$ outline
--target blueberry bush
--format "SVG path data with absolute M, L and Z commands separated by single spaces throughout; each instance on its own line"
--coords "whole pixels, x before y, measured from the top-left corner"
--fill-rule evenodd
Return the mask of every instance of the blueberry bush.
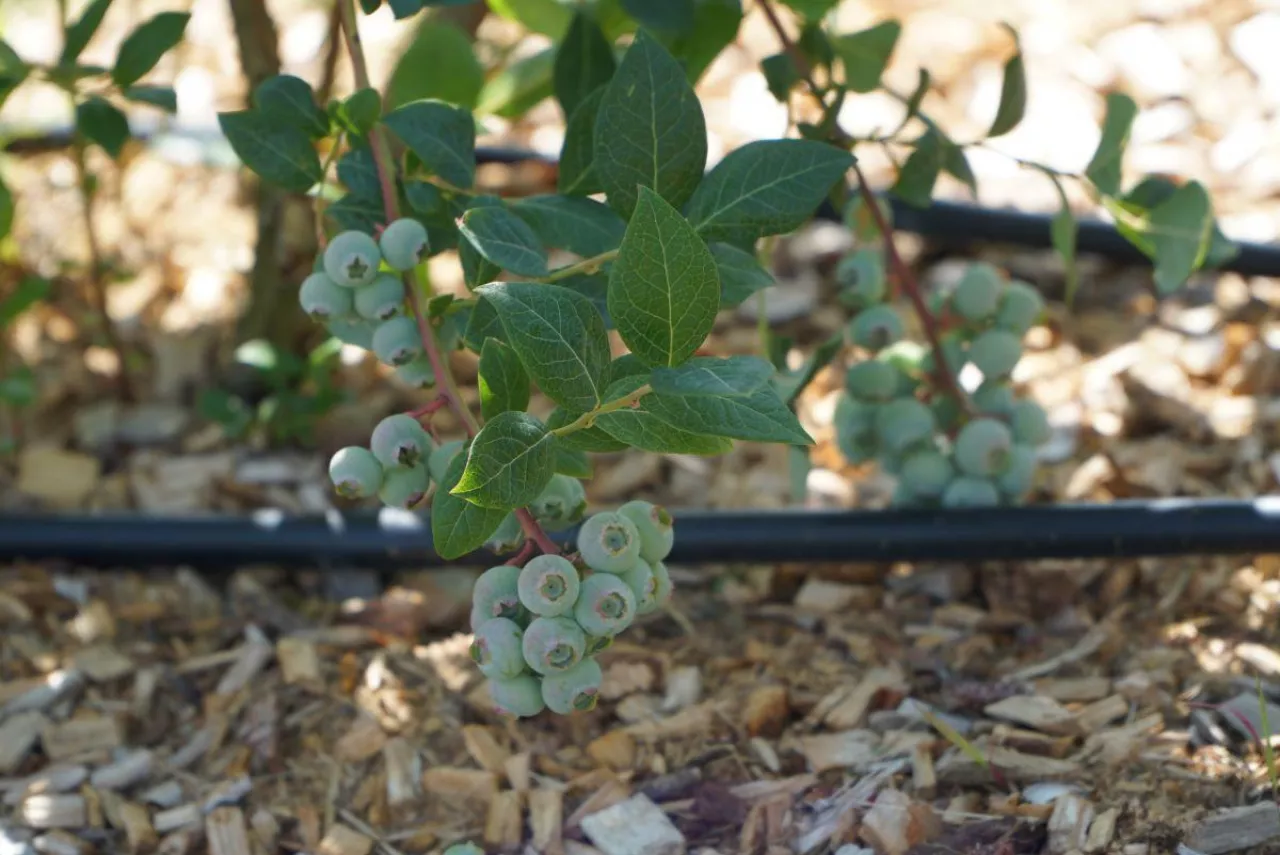
M 877 459 L 899 477 L 902 502 L 959 507 L 1019 501 L 1032 489 L 1036 447 L 1048 436 L 1046 414 L 1014 394 L 1009 378 L 1021 355 L 1022 337 L 1042 312 L 1038 292 L 978 264 L 947 294 L 923 295 L 893 246 L 888 206 L 871 194 L 854 155 L 859 144 L 906 152 L 892 194 L 911 204 L 927 204 L 942 171 L 974 184 L 963 150 L 919 109 L 930 80 L 923 71 L 900 129 L 872 139 L 854 139 L 835 120 L 847 94 L 877 89 L 900 30 L 891 20 L 859 33 L 834 33 L 823 23 L 834 1 L 760 2 L 779 36 L 780 51 L 761 65 L 778 99 L 807 102 L 810 121 L 797 121 L 795 136 L 744 144 L 707 170 L 707 128 L 693 82 L 736 34 L 743 12 L 738 0 L 491 3 L 495 10 L 557 40 L 520 101 L 525 107 L 552 93 L 567 122 L 556 193 L 503 199 L 476 189 L 476 114 L 470 106 L 434 96 L 384 98 L 370 84 L 356 16 L 375 11 L 381 0 L 339 0 L 343 36 L 355 75 L 356 92 L 321 105 L 305 80 L 277 75 L 255 88 L 249 108 L 220 115 L 222 129 L 243 162 L 266 181 L 316 198 L 325 237 L 311 274 L 299 283 L 299 304 L 338 340 L 366 349 L 425 395 L 421 406 L 379 422 L 366 446 L 343 448 L 330 461 L 330 476 L 339 495 L 408 510 L 428 508 L 436 550 L 447 559 L 486 549 L 511 558 L 480 575 L 472 596 L 472 651 L 497 709 L 518 717 L 592 709 L 602 676 L 595 655 L 638 617 L 664 608 L 673 588 L 664 562 L 674 545 L 674 520 L 664 508 L 637 500 L 583 519 L 591 454 L 624 450 L 716 456 L 743 440 L 803 447 L 813 444 L 791 407 L 818 370 L 842 354 L 855 354 L 838 416 L 841 449 L 853 460 Z M 773 283 L 760 255 L 762 242 L 800 227 L 828 200 L 845 210 L 859 245 L 838 267 L 842 298 L 854 314 L 844 336 L 821 345 L 798 371 L 756 356 L 710 356 L 702 350 L 717 316 Z M 1121 194 L 1119 163 L 1133 115 L 1132 101 L 1112 95 L 1099 151 L 1084 176 L 1067 176 L 1030 164 L 1054 182 L 1083 181 L 1156 262 L 1156 287 L 1169 291 L 1223 248 L 1203 187 L 1146 182 Z M 981 145 L 1018 124 L 1027 100 L 1021 55 L 1006 64 L 1002 105 Z M 428 258 L 455 249 L 470 293 L 464 298 L 433 293 L 425 271 Z M 478 356 L 479 414 L 467 407 L 448 364 L 457 348 Z M 1075 221 L 1064 203 L 1054 240 L 1069 268 L 1073 264 Z M 439 442 L 431 418 L 449 408 L 465 428 L 466 439 Z M 454 2 L 389 0 L 396 18 Z M 534 386 L 556 405 L 545 421 L 528 412 Z M 576 526 L 575 548 L 563 555 L 547 533 Z M 984 382 L 966 391 L 956 378 L 963 364 L 976 365 Z M 911 341 L 904 311 L 916 312 L 925 340 Z M 611 329 L 628 351 L 612 355 Z

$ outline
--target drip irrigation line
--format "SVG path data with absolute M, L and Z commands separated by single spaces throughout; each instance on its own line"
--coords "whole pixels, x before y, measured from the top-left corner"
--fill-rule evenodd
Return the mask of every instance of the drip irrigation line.
M 1156 500 L 1115 503 L 937 511 L 675 511 L 678 534 L 670 562 L 680 564 L 793 562 L 885 562 L 931 560 L 970 561 L 1280 553 L 1280 496 L 1249 501 Z M 492 564 L 495 557 L 483 551 L 456 561 L 445 561 L 433 552 L 427 520 L 404 512 L 322 517 L 290 517 L 272 510 L 241 517 L 146 518 L 139 515 L 86 516 L 0 515 L 0 560 L 56 560 L 97 567 L 142 567 L 187 564 L 223 573 L 248 564 L 341 568 L 431 567 Z M 552 534 L 560 544 L 572 543 L 573 531 Z
M 1051 248 L 1051 215 L 1007 209 L 996 209 L 936 199 L 926 208 L 915 208 L 894 197 L 888 197 L 893 210 L 895 229 L 943 241 L 959 243 L 987 242 L 1042 249 Z M 135 136 L 166 156 L 185 162 L 196 160 L 210 165 L 233 167 L 238 163 L 228 143 L 216 128 L 184 128 L 162 129 L 158 126 L 135 128 Z M 1090 218 L 1079 219 L 1077 247 L 1079 252 L 1097 255 L 1120 263 L 1148 266 L 1152 263 L 1108 222 Z M 1247 276 L 1280 276 L 1280 245 L 1238 242 L 1238 254 L 1215 269 Z M 14 138 L 5 144 L 4 150 L 15 155 L 59 150 L 70 146 L 73 136 L 69 129 L 59 128 L 40 135 Z M 557 159 L 531 150 L 478 146 L 477 162 L 512 164 L 536 162 L 556 167 Z M 817 213 L 821 219 L 840 220 L 839 213 L 827 204 Z

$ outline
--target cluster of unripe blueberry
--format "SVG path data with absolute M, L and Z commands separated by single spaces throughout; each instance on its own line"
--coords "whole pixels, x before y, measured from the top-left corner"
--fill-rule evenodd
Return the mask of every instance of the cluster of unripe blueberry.
M 904 338 L 905 328 L 898 309 L 886 302 L 887 291 L 882 249 L 865 247 L 844 257 L 836 272 L 842 301 L 856 312 L 849 326 L 849 338 L 865 356 L 848 369 L 835 417 L 838 445 L 851 464 L 875 460 L 898 480 L 894 501 L 899 506 L 981 507 L 1022 502 L 1032 490 L 1037 466 L 1036 449 L 1050 438 L 1050 427 L 1045 412 L 1033 401 L 1017 397 L 1009 378 L 1021 357 L 1023 337 L 1043 311 L 1042 297 L 1027 283 L 1007 280 L 996 267 L 985 263 L 971 264 L 953 288 L 932 298 L 931 313 L 945 321 L 939 344 L 947 369 L 954 379 L 967 364 L 976 368 L 983 377 L 964 406 L 939 379 L 933 349 Z
M 654 612 L 670 601 L 672 584 L 664 561 L 673 547 L 673 521 L 666 509 L 640 499 L 623 504 L 617 511 L 597 513 L 584 521 L 577 535 L 578 560 L 545 553 L 530 559 L 522 566 L 498 565 L 481 574 L 473 590 L 471 623 L 475 638 L 469 653 L 487 679 L 490 697 L 498 713 L 518 717 L 534 716 L 546 709 L 563 715 L 595 708 L 602 679 L 602 669 L 594 657 L 638 616 Z
M 340 340 L 364 345 L 382 362 L 395 368 L 399 378 L 414 388 L 427 388 L 435 383 L 434 371 L 423 349 L 418 323 L 405 312 L 406 295 L 402 274 L 414 269 L 427 258 L 429 246 L 427 229 L 414 218 L 401 218 L 390 223 L 378 238 L 354 229 L 336 235 L 317 259 L 316 270 L 303 281 L 299 294 L 300 305 L 308 315 L 326 325 Z

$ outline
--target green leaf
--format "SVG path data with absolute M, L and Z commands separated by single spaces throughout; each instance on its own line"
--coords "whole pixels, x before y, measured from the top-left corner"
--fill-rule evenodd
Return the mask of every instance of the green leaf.
M 555 457 L 554 468 L 556 473 L 582 479 L 590 479 L 593 474 L 593 467 L 586 453 L 582 451 L 563 447 L 563 443 L 557 442 L 555 450 Z
M 554 449 L 556 438 L 543 423 L 527 413 L 507 411 L 499 414 L 484 425 L 471 443 L 464 472 L 450 492 L 480 506 L 508 510 L 525 506 L 535 500 L 554 474 Z
M 967 186 L 971 194 L 976 197 L 977 191 L 977 179 L 969 163 L 963 148 L 949 139 L 943 138 L 940 143 L 942 169 Z
M 1063 262 L 1065 274 L 1065 302 L 1069 308 L 1073 305 L 1079 282 L 1076 258 L 1078 231 L 1078 225 L 1064 187 L 1059 177 L 1045 168 L 1044 172 L 1053 184 L 1060 201 L 1060 208 L 1051 220 L 1050 231 L 1052 246 Z
M 76 105 L 76 129 L 89 140 L 99 145 L 113 158 L 118 158 L 130 135 L 130 131 L 126 117 L 119 109 L 99 96 L 92 96 Z
M 389 110 L 417 100 L 436 99 L 470 109 L 475 107 L 484 84 L 484 70 L 476 56 L 471 40 L 461 28 L 447 21 L 426 17 L 396 64 L 387 84 L 384 101 Z
M 352 192 L 344 195 L 324 208 L 324 214 L 332 219 L 344 230 L 351 229 L 373 233 L 376 227 L 385 222 L 385 210 L 380 199 L 367 196 L 361 193 Z
M 52 291 L 52 283 L 45 278 L 33 275 L 27 275 L 21 279 L 13 290 L 0 301 L 0 329 L 5 327 L 34 304 L 46 299 Z
M 806 222 L 855 160 L 848 152 L 824 143 L 806 140 L 786 139 L 751 142 L 731 152 L 711 171 L 696 189 L 685 210 L 690 222 L 705 239 L 744 244 L 767 235 L 790 232 Z
M 715 261 L 721 285 L 720 309 L 736 308 L 752 295 L 761 290 L 775 284 L 772 274 L 764 268 L 753 254 L 727 243 L 711 243 L 710 249 Z
M 504 67 L 486 83 L 481 92 L 475 109 L 477 114 L 490 114 L 505 118 L 519 118 L 543 100 L 553 95 L 553 74 L 555 55 L 555 47 L 549 47 L 535 54 L 523 57 Z
M 557 189 L 564 194 L 584 197 L 604 190 L 594 167 L 594 154 L 595 128 L 599 111 L 606 89 L 603 85 L 587 95 L 568 120 L 559 160 L 558 169 Z
M 467 461 L 467 454 L 459 454 L 453 460 L 435 494 L 431 506 L 431 525 L 434 549 L 445 560 L 457 559 L 480 548 L 499 526 L 508 514 L 506 510 L 481 507 L 451 493 L 463 474 Z
M 424 4 L 424 0 L 388 0 L 388 4 L 392 11 L 394 19 L 399 20 L 404 20 L 411 17 L 421 11 Z
M 462 234 L 485 259 L 503 269 L 523 276 L 538 277 L 547 274 L 547 256 L 535 232 L 523 219 L 505 207 L 488 206 L 469 210 L 458 223 Z
M 589 299 L 571 290 L 553 285 L 518 282 L 496 282 L 479 287 L 476 292 L 487 300 L 497 312 L 509 343 L 515 350 L 530 375 L 544 393 L 563 408 L 587 413 L 603 401 L 603 379 L 610 360 L 610 347 L 603 321 Z
M 464 274 L 464 281 L 468 288 L 474 289 L 497 278 L 502 272 L 501 267 L 485 258 L 470 240 L 459 240 L 457 247 Z M 502 199 L 486 194 L 473 197 L 467 201 L 467 208 L 463 211 L 462 216 L 471 211 L 486 207 L 503 208 Z M 462 230 L 458 228 L 459 236 Z M 460 215 L 458 222 L 462 221 Z
M 557 0 L 488 0 L 489 7 L 497 14 L 520 23 L 530 30 L 549 36 L 553 39 L 559 39 L 570 25 L 572 14 L 570 6 Z
M 650 188 L 677 209 L 688 200 L 702 178 L 707 152 L 706 125 L 699 102 L 680 65 L 655 38 L 642 30 L 637 34 L 603 96 L 595 126 L 594 153 L 595 173 L 606 191 L 609 204 L 629 219 L 636 206 L 638 185 Z
M 602 414 L 596 419 L 596 427 L 615 439 L 629 446 L 653 453 L 668 454 L 690 454 L 704 456 L 715 456 L 731 450 L 733 443 L 721 437 L 702 435 L 686 430 L 678 423 L 654 414 L 646 404 L 654 395 L 643 396 L 637 406 Z M 627 377 L 610 385 L 607 396 L 611 400 L 623 397 L 639 388 L 645 381 L 640 377 Z M 565 439 L 577 436 L 570 433 Z
M 720 53 L 736 39 L 743 17 L 741 0 L 693 0 L 694 11 L 692 25 L 676 35 L 667 37 L 666 43 L 672 54 L 684 67 L 687 79 L 697 81 Z
M 382 110 L 380 94 L 374 88 L 365 88 L 355 91 L 339 104 L 336 111 L 336 118 L 348 131 L 357 136 L 363 137 L 368 135 L 380 117 Z
M 310 85 L 304 80 L 295 76 L 282 74 L 268 78 L 256 87 L 253 93 L 253 103 L 259 112 L 283 124 L 296 126 L 316 140 L 329 134 L 329 124 L 325 112 L 317 103 Z
M 801 393 L 812 381 L 821 369 L 831 363 L 843 349 L 845 344 L 843 332 L 837 332 L 818 346 L 798 369 L 785 373 L 774 378 L 774 386 L 788 407 L 792 407 Z
M 220 127 L 236 154 L 245 165 L 264 179 L 293 192 L 304 193 L 322 179 L 322 166 L 308 135 L 297 127 L 281 124 L 256 109 L 219 114 Z
M 1107 96 L 1105 113 L 1100 141 L 1084 173 L 1104 195 L 1114 196 L 1119 193 L 1122 176 L 1122 159 L 1132 126 L 1137 114 L 1137 106 L 1133 99 L 1123 94 L 1113 93 Z
M 527 408 L 530 398 L 530 383 L 528 375 L 515 352 L 496 338 L 485 338 L 480 355 L 478 383 L 482 414 L 486 420 L 492 420 L 500 413 L 508 411 L 522 411 Z
M 382 202 L 381 184 L 372 150 L 367 144 L 360 144 L 347 151 L 337 160 L 337 175 L 339 180 L 351 191 Z
M 59 60 L 61 64 L 73 63 L 80 55 L 99 27 L 110 5 L 113 0 L 93 0 L 86 7 L 78 20 L 66 28 L 64 46 Z
M 177 102 L 176 93 L 173 88 L 164 86 L 132 86 L 123 88 L 121 93 L 125 98 L 131 101 L 157 107 L 169 113 L 175 113 L 177 109 Z
M 998 137 L 1014 129 L 1021 121 L 1025 115 L 1027 96 L 1027 84 L 1023 57 L 1017 33 L 1011 26 L 1005 25 L 1015 41 L 1015 53 L 1004 65 L 1001 96 L 996 116 L 987 134 L 989 138 Z
M 801 75 L 791 55 L 785 52 L 772 55 L 761 61 L 760 66 L 770 92 L 779 102 L 786 103 L 792 90 L 801 79 Z
M 604 272 L 592 274 L 577 274 L 559 280 L 555 283 L 560 287 L 570 289 L 588 298 L 601 316 L 607 330 L 614 329 L 613 322 L 608 310 L 608 275 L 609 265 L 605 265 Z
M 627 443 L 615 439 L 598 427 L 592 426 L 559 437 L 557 448 L 587 453 L 612 453 L 625 450 L 629 447 Z M 548 428 L 553 431 L 577 420 L 583 413 L 570 411 L 563 408 L 558 408 L 550 414 L 547 422 Z
M 119 87 L 131 86 L 154 68 L 164 54 L 180 42 L 191 15 L 185 12 L 162 12 L 137 27 L 121 44 L 111 76 Z
M 783 5 L 788 6 L 808 21 L 815 21 L 820 19 L 833 9 L 838 4 L 840 0 L 779 0 Z
M 764 387 L 748 394 L 730 397 L 696 396 L 672 396 L 655 393 L 644 398 L 646 408 L 669 423 L 700 434 L 763 442 L 779 442 L 811 446 L 813 442 L 774 388 Z
M 614 210 L 599 202 L 585 197 L 546 194 L 527 197 L 513 202 L 511 209 L 531 227 L 543 245 L 566 250 L 586 258 L 619 248 L 626 230 L 626 223 Z
M 835 41 L 835 49 L 844 64 L 846 85 L 854 92 L 867 93 L 879 88 L 881 78 L 892 56 L 901 32 L 901 24 L 895 20 L 887 20 L 861 31 L 837 37 Z
M 694 26 L 694 0 L 621 0 L 622 8 L 643 26 L 654 30 L 675 33 L 685 32 Z
M 6 376 L 0 376 L 0 401 L 10 406 L 19 407 L 25 407 L 35 402 L 38 392 L 34 374 L 24 366 L 19 366 L 16 370 Z
M 15 211 L 13 195 L 6 184 L 0 179 L 0 240 L 8 235 L 12 227 Z
M 917 207 L 925 208 L 929 206 L 935 185 L 944 163 L 944 144 L 935 132 L 929 130 L 916 141 L 914 149 L 902 166 L 891 192 L 907 203 Z
M 427 99 L 406 104 L 387 114 L 383 119 L 384 123 L 417 157 L 428 170 L 450 184 L 463 189 L 470 188 L 475 180 L 475 123 L 469 111 L 437 100 Z
M 675 366 L 687 360 L 701 345 L 714 324 L 720 301 L 720 286 L 714 258 L 704 242 L 684 218 L 650 189 L 643 187 L 609 278 L 608 310 L 619 333 L 632 352 L 651 365 Z
M 554 90 L 566 117 L 570 117 L 591 92 L 607 83 L 612 78 L 617 66 L 612 47 L 592 15 L 580 10 L 576 13 L 563 41 L 556 52 L 553 73 Z
M 478 297 L 468 311 L 464 328 L 463 339 L 465 346 L 477 354 L 482 353 L 484 344 L 490 337 L 506 343 L 506 334 L 496 311 L 490 302 Z
M 1209 194 L 1199 182 L 1192 181 L 1179 187 L 1170 197 L 1150 211 L 1146 231 L 1153 245 L 1154 277 L 1157 292 L 1162 296 L 1170 294 L 1182 286 L 1192 274 L 1202 267 L 1209 245 L 1214 222 Z
M 676 368 L 654 368 L 649 381 L 655 393 L 674 396 L 714 396 L 737 397 L 746 396 L 767 385 L 774 373 L 773 365 L 761 358 L 752 356 L 734 356 L 730 357 L 697 357 Z
M 1148 211 L 1156 207 L 1173 195 L 1179 186 L 1167 177 L 1158 175 L 1148 175 L 1131 188 L 1125 195 L 1123 201 L 1130 206 L 1136 205 L 1141 211 Z M 1239 247 L 1226 238 L 1215 220 L 1209 247 L 1205 255 L 1204 267 L 1217 267 L 1227 262 L 1239 252 Z M 1150 245 L 1148 241 L 1139 240 L 1139 248 Z M 1149 254 L 1155 251 L 1152 247 L 1143 251 Z
M 30 68 L 20 57 L 7 42 L 0 40 L 0 105 L 1 107 L 7 98 L 26 78 L 30 72 Z

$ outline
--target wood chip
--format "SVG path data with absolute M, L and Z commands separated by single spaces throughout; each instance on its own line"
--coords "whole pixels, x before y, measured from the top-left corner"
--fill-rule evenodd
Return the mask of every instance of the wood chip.
M 239 650 L 239 654 L 231 668 L 224 674 L 214 690 L 215 695 L 230 695 L 238 692 L 250 683 L 259 674 L 274 655 L 274 647 L 260 629 L 250 624 L 245 631 L 246 642 Z
M 1121 811 L 1117 808 L 1110 808 L 1098 814 L 1089 827 L 1084 848 L 1085 853 L 1101 853 L 1106 851 L 1114 838 L 1116 826 Z
M 1280 837 L 1280 815 L 1274 802 L 1264 801 L 1254 805 L 1220 811 L 1202 820 L 1191 829 L 1186 841 L 1187 846 L 1203 855 L 1222 855 L 1255 846 Z
M 500 745 L 489 728 L 479 725 L 465 725 L 461 731 L 464 744 L 468 752 L 480 767 L 488 771 L 500 774 L 504 772 L 505 763 L 511 752 Z
M 1081 766 L 1073 761 L 1030 755 L 999 746 L 975 744 L 982 752 L 988 763 L 996 767 L 1005 779 L 1016 782 L 1024 782 L 1040 780 L 1063 780 L 1081 774 Z M 960 784 L 986 784 L 992 781 L 992 772 L 958 750 L 954 750 L 942 758 L 934 765 L 940 782 Z
M 209 855 L 254 855 L 249 842 L 245 820 L 242 811 L 235 807 L 223 807 L 211 811 L 205 818 L 205 831 L 208 844 Z
M 16 782 L 13 787 L 5 793 L 4 804 L 14 807 L 29 795 L 69 792 L 78 788 L 88 779 L 89 773 L 87 767 L 77 764 L 75 765 L 58 765 L 47 767 L 34 775 Z
M 1026 726 L 1044 732 L 1058 735 L 1076 733 L 1078 727 L 1075 717 L 1069 710 L 1053 699 L 1037 695 L 1015 695 L 987 705 L 983 710 L 987 715 Z
M 610 807 L 584 817 L 581 824 L 583 831 L 595 846 L 605 855 L 683 855 L 685 848 L 685 838 L 662 810 L 644 795 L 637 795 Z
M 448 801 L 487 805 L 497 794 L 499 781 L 497 775 L 489 771 L 452 767 L 435 767 L 424 771 L 422 781 L 424 791 Z
M 150 851 L 158 843 L 158 836 L 147 809 L 138 803 L 124 800 L 113 808 L 111 822 L 114 827 L 124 830 L 128 847 L 130 852 Z
M 74 668 L 52 672 L 40 679 L 20 681 L 14 688 L 18 690 L 8 697 L 0 711 L 0 718 L 31 710 L 46 711 L 59 702 L 80 691 L 84 687 L 85 676 Z M 0 691 L 0 696 L 9 693 Z
M 198 804 L 189 803 L 157 812 L 154 817 L 154 825 L 157 832 L 164 834 L 184 828 L 198 826 L 202 821 L 204 815 Z
M 607 732 L 589 743 L 586 748 L 587 754 L 597 763 L 611 770 L 620 772 L 632 769 L 636 761 L 637 753 L 637 742 L 627 731 L 618 729 Z
M 490 802 L 484 828 L 483 837 L 486 843 L 503 850 L 513 850 L 520 845 L 523 829 L 520 795 L 514 791 L 504 791 L 497 794 Z
M 22 763 L 51 723 L 43 714 L 37 711 L 29 711 L 14 715 L 0 724 L 0 773 L 9 774 L 16 770 Z
M 90 783 L 95 787 L 105 789 L 125 789 L 146 779 L 151 773 L 154 761 L 154 757 L 151 751 L 144 749 L 130 752 L 117 760 L 94 771 L 90 778 Z
M 386 787 L 388 804 L 396 807 L 416 801 L 421 791 L 421 760 L 418 752 L 404 737 L 397 737 L 388 741 L 383 747 L 383 757 L 386 769 Z
M 884 691 L 904 692 L 908 689 L 902 671 L 896 667 L 877 667 L 869 670 L 849 692 L 829 709 L 823 718 L 824 723 L 830 728 L 836 730 L 844 730 L 863 726 L 868 711 L 878 695 Z
M 95 751 L 105 751 L 121 746 L 122 736 L 118 721 L 113 717 L 105 717 L 75 719 L 46 727 L 42 736 L 42 742 L 45 753 L 55 761 Z
M 837 614 L 846 612 L 855 605 L 870 607 L 874 606 L 880 597 L 880 589 L 870 586 L 853 585 L 814 578 L 808 578 L 796 594 L 793 604 L 797 609 L 822 614 Z
M 832 769 L 848 768 L 857 769 L 877 759 L 880 755 L 880 735 L 868 730 L 853 730 L 844 732 L 801 737 L 800 749 L 808 762 L 810 770 L 817 773 Z
M 885 855 L 903 855 L 914 846 L 928 842 L 937 832 L 940 824 L 927 804 L 914 803 L 905 793 L 889 789 L 878 793 L 872 806 L 863 818 L 860 833 L 863 839 Z
M 1080 678 L 1047 678 L 1036 681 L 1034 685 L 1036 694 L 1046 696 L 1063 703 L 1088 702 L 1099 700 L 1111 693 L 1112 679 L 1105 677 L 1082 677 Z
M 1075 794 L 1067 793 L 1056 799 L 1047 823 L 1047 855 L 1063 855 L 1068 852 L 1083 849 L 1086 844 L 1088 829 L 1093 820 L 1095 813 L 1093 804 L 1088 800 Z
M 532 756 L 530 752 L 521 752 L 508 757 L 504 765 L 504 772 L 507 779 L 513 789 L 519 792 L 526 792 L 532 787 Z
M 1123 695 L 1114 694 L 1089 704 L 1077 711 L 1075 717 L 1078 728 L 1081 733 L 1091 733 L 1127 715 L 1130 709 L 1130 703 Z
M 937 777 L 933 762 L 932 749 L 931 744 L 919 744 L 911 751 L 912 786 L 915 797 L 923 799 L 931 799 L 935 794 L 937 783 Z
M 294 636 L 280 637 L 276 644 L 276 655 L 281 671 L 282 676 L 286 684 L 315 688 L 323 687 L 323 681 L 317 647 L 312 641 Z
M 334 747 L 335 756 L 340 760 L 351 763 L 361 762 L 383 750 L 388 738 L 378 721 L 368 714 L 360 713 L 355 719 L 347 731 L 337 741 Z
M 87 676 L 91 681 L 100 683 L 116 680 L 133 673 L 136 667 L 134 662 L 111 645 L 101 644 L 79 650 L 71 658 L 72 665 Z
M 183 786 L 177 780 L 169 780 L 145 790 L 139 797 L 142 802 L 164 808 L 176 807 L 184 798 Z
M 748 696 L 744 705 L 742 715 L 743 725 L 750 736 L 776 737 L 780 735 L 788 720 L 790 713 L 787 688 L 781 685 L 767 685 L 755 687 Z
M 35 851 L 41 855 L 89 855 L 95 850 L 92 844 L 64 830 L 54 830 L 35 837 L 31 842 Z
M 368 855 L 372 850 L 374 843 L 372 839 L 346 826 L 339 824 L 334 824 L 327 831 L 320 843 L 318 851 L 320 855 Z
M 539 788 L 528 791 L 529 819 L 531 835 L 530 843 L 535 851 L 549 855 L 560 855 L 563 851 L 561 831 L 563 823 L 563 791 L 546 788 Z
M 77 794 L 62 794 L 58 795 L 34 795 L 27 798 L 20 804 L 18 813 L 23 824 L 29 827 L 41 829 L 70 828 L 82 828 L 88 824 L 88 810 L 85 798 Z

